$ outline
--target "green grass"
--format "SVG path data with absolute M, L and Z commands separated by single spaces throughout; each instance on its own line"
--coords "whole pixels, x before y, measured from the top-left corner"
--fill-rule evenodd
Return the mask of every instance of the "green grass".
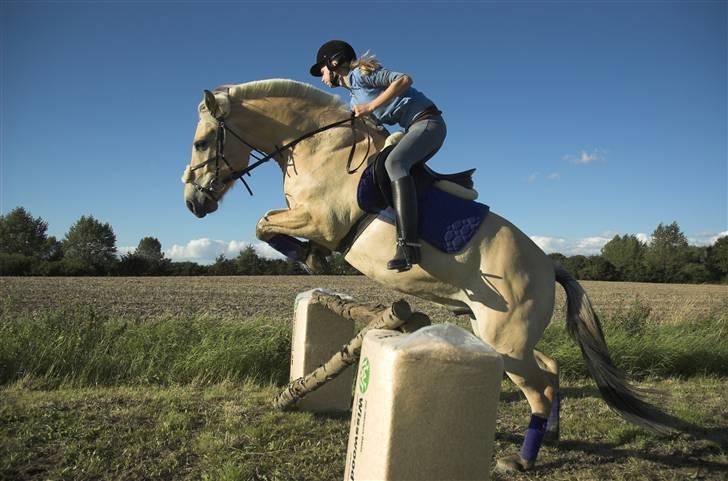
M 172 384 L 258 381 L 280 383 L 287 381 L 290 352 L 290 328 L 286 323 L 236 319 L 229 317 L 216 318 L 208 314 L 185 313 L 140 320 L 82 305 L 74 304 L 28 312 L 15 309 L 12 302 L 7 299 L 0 303 L 0 386 L 23 379 L 29 387 L 48 388 L 63 385 L 74 386 Z M 648 323 L 649 308 L 637 303 L 604 320 L 607 341 L 615 363 L 634 378 L 728 375 L 728 315 L 718 310 L 705 318 L 674 324 Z M 550 325 L 538 347 L 556 359 L 566 377 L 582 377 L 587 375 L 579 349 L 569 337 L 562 322 Z
M 148 386 L 125 386 L 86 388 L 63 388 L 47 391 L 29 390 L 17 384 L 0 388 L 0 479 L 15 480 L 216 480 L 340 480 L 344 469 L 349 423 L 347 416 L 328 416 L 297 412 L 277 412 L 269 404 L 278 387 L 268 384 L 246 383 L 223 383 L 214 385 Z M 647 479 L 653 480 L 724 479 L 728 464 L 724 449 L 728 440 L 728 422 L 724 413 L 728 383 L 724 379 L 695 377 L 688 380 L 653 381 L 649 384 L 672 393 L 669 409 L 690 411 L 704 428 L 694 433 L 707 439 L 694 440 L 684 434 L 663 440 L 625 423 L 608 410 L 588 381 L 568 381 L 563 384 L 564 394 L 561 447 L 543 447 L 537 469 L 529 474 L 509 476 L 502 479 L 585 480 L 599 479 L 622 480 Z M 517 452 L 528 417 L 528 405 L 510 383 L 504 382 L 498 416 L 495 456 L 503 456 Z
M 0 480 L 115 480 L 336 480 L 343 474 L 349 418 L 296 412 L 282 413 L 271 408 L 270 400 L 287 379 L 290 353 L 290 327 L 283 323 L 186 312 L 140 320 L 78 304 L 29 311 L 17 309 L 9 299 L 0 303 Z M 728 348 L 725 311 L 720 309 L 702 318 L 674 324 L 648 322 L 649 309 L 637 302 L 603 320 L 614 362 L 650 386 L 671 394 L 661 407 L 698 426 L 694 440 L 685 434 L 663 440 L 622 421 L 607 408 L 585 372 L 581 354 L 560 323 L 549 327 L 539 347 L 559 361 L 563 374 L 562 442 L 559 448 L 543 447 L 536 471 L 504 479 L 588 480 L 593 479 L 726 479 L 728 434 L 728 379 Z M 510 383 L 504 382 L 499 411 L 495 450 L 497 457 L 517 452 L 529 416 L 528 403 Z
M 650 377 L 684 377 L 712 375 L 728 376 L 728 305 L 722 305 L 703 316 L 678 323 L 649 322 L 650 307 L 638 300 L 622 309 L 618 309 L 602 322 L 613 362 L 635 380 Z M 568 377 L 587 377 L 588 373 L 580 351 L 566 331 L 564 321 L 550 324 L 537 347 L 558 361 L 562 374 Z
M 188 385 L 167 387 L 149 386 L 98 388 L 66 388 L 49 391 L 31 391 L 15 386 L 2 389 L 0 405 L 0 479 L 123 479 L 127 480 L 180 479 L 236 480 L 253 479 L 299 479 L 295 472 L 315 472 L 315 479 L 336 479 L 343 469 L 340 453 L 345 447 L 345 422 L 340 419 L 321 418 L 305 413 L 280 413 L 270 407 L 269 398 L 275 389 L 269 385 L 225 383 L 206 387 Z M 324 446 L 333 450 L 327 456 Z
M 287 381 L 290 350 L 290 329 L 281 323 L 273 324 L 258 320 L 217 319 L 208 315 L 192 314 L 143 320 L 137 320 L 106 314 L 88 306 L 72 305 L 26 313 L 17 312 L 8 300 L 0 306 L 0 385 L 23 379 L 30 386 L 46 388 L 62 385 L 81 386 L 144 384 L 215 383 L 225 380 L 252 380 L 281 383 Z

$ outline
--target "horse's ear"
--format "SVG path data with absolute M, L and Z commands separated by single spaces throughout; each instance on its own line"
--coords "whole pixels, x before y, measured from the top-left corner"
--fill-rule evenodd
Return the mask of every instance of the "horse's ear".
M 206 107 L 208 111 L 213 117 L 217 119 L 221 115 L 221 110 L 213 93 L 208 90 L 204 90 L 204 102 Z

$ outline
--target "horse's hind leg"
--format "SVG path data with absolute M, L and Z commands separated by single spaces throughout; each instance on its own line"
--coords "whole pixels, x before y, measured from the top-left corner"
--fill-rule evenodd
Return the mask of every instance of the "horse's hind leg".
M 534 355 L 539 366 L 546 376 L 549 382 L 549 387 L 546 388 L 545 394 L 551 400 L 552 405 L 548 420 L 544 441 L 552 444 L 557 443 L 559 439 L 560 405 L 559 374 L 558 365 L 556 361 L 540 351 L 534 349 Z
M 470 305 L 477 319 L 474 325 L 480 338 L 492 346 L 503 356 L 504 368 L 509 377 L 525 395 L 531 408 L 531 418 L 520 453 L 498 459 L 497 468 L 502 471 L 523 471 L 533 467 L 545 433 L 548 417 L 551 411 L 551 399 L 548 395 L 554 392 L 548 374 L 549 370 L 540 368 L 533 346 L 541 335 L 546 324 L 537 321 L 544 316 L 539 316 L 532 304 L 527 302 L 507 313 L 500 313 L 478 304 Z M 550 359 L 545 356 L 539 356 L 544 364 L 551 364 Z M 529 318 L 534 320 L 529 324 Z
M 520 452 L 516 454 L 499 459 L 497 465 L 499 469 L 507 471 L 530 469 L 534 465 L 545 434 L 549 414 L 551 410 L 551 402 L 547 395 L 547 391 L 551 389 L 548 379 L 543 370 L 539 366 L 532 351 L 525 354 L 522 360 L 509 356 L 504 356 L 504 365 L 509 378 L 519 387 L 526 397 L 531 408 L 531 417 Z

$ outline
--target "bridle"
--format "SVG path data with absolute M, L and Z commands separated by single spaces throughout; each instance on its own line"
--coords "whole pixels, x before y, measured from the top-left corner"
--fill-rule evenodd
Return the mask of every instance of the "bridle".
M 215 161 L 215 174 L 206 185 L 202 185 L 194 180 L 190 182 L 198 192 L 215 201 L 219 200 L 216 194 L 220 184 L 220 159 L 224 162 L 230 172 L 226 181 L 240 179 L 252 197 L 253 193 L 250 187 L 243 177 L 246 175 L 251 176 L 250 172 L 257 167 L 270 160 L 288 149 L 292 149 L 297 144 L 322 132 L 349 122 L 354 134 L 356 117 L 353 112 L 348 118 L 331 123 L 307 133 L 276 149 L 273 153 L 268 154 L 264 151 L 250 144 L 226 124 L 223 117 L 216 118 L 217 123 L 216 142 L 216 155 L 189 169 L 191 173 Z M 224 154 L 225 141 L 227 132 L 251 149 L 251 156 L 257 160 L 240 171 L 234 171 Z M 371 135 L 364 119 L 360 117 L 367 134 L 367 150 L 362 161 L 355 169 L 351 170 L 351 164 L 355 153 L 357 141 L 354 139 L 347 162 L 347 173 L 354 173 L 365 163 L 369 155 L 371 140 Z

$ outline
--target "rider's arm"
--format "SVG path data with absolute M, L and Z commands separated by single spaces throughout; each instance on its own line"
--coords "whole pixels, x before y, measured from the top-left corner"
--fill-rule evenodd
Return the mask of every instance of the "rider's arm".
M 393 82 L 375 99 L 370 103 L 372 110 L 377 108 L 405 92 L 413 83 L 410 77 L 406 75 L 404 75 Z
M 403 93 L 412 85 L 413 81 L 408 75 L 381 68 L 368 75 L 364 75 L 361 79 L 363 85 L 382 88 L 386 89 L 381 94 L 364 107 L 368 113 L 378 108 Z

